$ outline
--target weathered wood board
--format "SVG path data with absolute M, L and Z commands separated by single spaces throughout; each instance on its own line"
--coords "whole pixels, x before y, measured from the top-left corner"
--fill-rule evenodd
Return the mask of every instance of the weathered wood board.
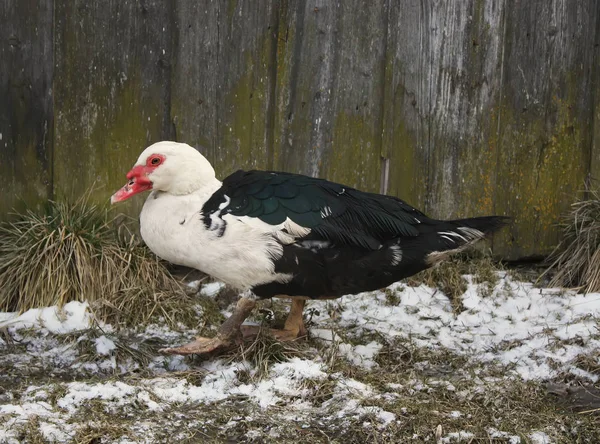
M 497 127 L 494 117 L 490 112 L 498 100 L 501 77 L 501 30 L 502 13 L 495 4 L 476 2 L 448 2 L 426 3 L 415 1 L 401 4 L 393 2 L 390 10 L 385 91 L 384 155 L 389 158 L 391 167 L 389 192 L 405 199 L 437 217 L 452 218 L 489 214 L 493 213 L 493 204 L 496 163 L 496 147 L 494 141 Z
M 50 197 L 77 196 L 93 186 L 92 199 L 103 203 L 123 183 L 124 175 L 146 145 L 162 139 L 174 139 L 194 145 L 207 156 L 221 178 L 239 168 L 277 169 L 324 177 L 369 191 L 380 191 L 399 196 L 436 217 L 452 218 L 504 213 L 515 218 L 510 228 L 494 238 L 494 253 L 510 258 L 547 253 L 558 240 L 557 221 L 589 177 L 600 179 L 600 2 L 593 0 L 476 0 L 454 1 L 390 0 L 329 2 L 324 0 L 297 1 L 181 0 L 107 0 L 102 2 L 49 0 L 39 2 L 6 0 L 0 4 L 0 58 L 0 183 L 2 215 L 19 202 L 38 205 Z M 122 208 L 135 215 L 144 199 L 140 197 Z
M 180 1 L 176 2 L 175 51 L 173 67 L 172 118 L 175 124 L 177 139 L 196 147 L 206 154 L 221 177 L 240 168 L 267 168 L 270 163 L 270 151 L 272 144 L 269 131 L 275 63 L 276 2 L 262 0 L 254 2 L 197 2 Z
M 125 174 L 136 160 L 141 150 L 151 143 L 171 137 L 172 127 L 170 119 L 170 92 L 173 8 L 160 0 L 137 1 L 131 0 L 109 0 L 101 2 L 55 0 L 55 62 L 54 86 L 55 136 L 54 177 L 55 193 L 60 196 L 80 195 L 90 187 L 95 188 L 91 198 L 99 202 L 107 202 L 113 192 L 125 183 Z M 141 206 L 142 199 L 138 198 L 127 207 L 133 212 Z
M 600 187 L 600 2 L 596 2 L 596 9 L 595 13 L 592 11 L 596 18 L 596 28 L 594 38 L 591 40 L 594 42 L 593 49 L 594 64 L 592 74 L 591 72 L 593 89 L 592 94 L 594 100 L 592 113 L 593 115 L 594 129 L 591 142 L 592 150 L 590 174 L 590 178 L 595 186 Z
M 318 1 L 304 2 L 286 2 L 281 11 L 278 34 L 276 104 L 274 124 L 274 168 L 324 177 L 370 191 L 380 191 L 382 110 L 384 61 L 387 9 L 386 0 L 379 0 L 366 5 L 359 0 L 339 2 Z
M 548 253 L 558 240 L 558 216 L 567 209 L 579 190 L 583 189 L 590 166 L 590 145 L 593 129 L 593 77 L 594 35 L 599 17 L 597 4 L 594 0 L 575 2 L 555 0 L 544 2 L 508 2 L 505 13 L 502 83 L 500 103 L 496 108 L 498 116 L 498 160 L 495 205 L 495 211 L 515 217 L 511 229 L 496 238 L 501 251 L 514 257 Z
M 52 154 L 53 138 L 52 79 L 54 63 L 53 58 L 53 0 L 40 1 L 4 0 L 0 4 L 0 112 L 0 213 L 4 216 L 13 209 L 19 211 L 27 207 L 41 207 L 52 195 Z
M 391 158 L 390 193 L 400 196 L 438 217 L 450 218 L 503 213 L 515 218 L 511 227 L 495 237 L 495 252 L 507 258 L 548 253 L 557 240 L 558 229 L 556 223 L 561 212 L 567 209 L 577 190 L 582 188 L 590 167 L 589 161 L 592 130 L 594 39 L 598 18 L 596 2 L 588 1 L 567 7 L 566 2 L 415 2 L 392 3 L 389 23 L 398 24 L 390 27 L 387 51 L 384 140 L 383 152 Z
M 191 2 L 183 0 L 175 3 L 174 45 L 173 49 L 171 83 L 171 116 L 174 126 L 174 136 L 178 141 L 185 142 L 197 148 L 213 163 L 215 157 L 213 148 L 218 142 L 217 132 L 216 95 L 218 80 L 215 69 L 218 57 L 219 19 L 220 2 Z

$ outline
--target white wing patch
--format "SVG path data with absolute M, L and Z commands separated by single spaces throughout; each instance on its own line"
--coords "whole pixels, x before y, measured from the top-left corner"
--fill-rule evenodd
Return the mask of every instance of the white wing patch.
M 229 196 L 225 195 L 224 194 L 225 201 L 218 206 L 219 210 L 222 210 L 228 206 L 231 200 Z
M 327 248 L 331 246 L 332 245 L 330 241 L 322 240 L 305 240 L 298 243 L 299 247 L 310 249 L 314 252 L 316 252 L 320 249 Z
M 467 227 L 459 227 L 458 230 L 466 236 L 469 240 L 470 241 L 476 240 L 484 237 L 484 233 L 481 231 L 473 228 Z
M 392 255 L 391 266 L 395 266 L 399 265 L 402 260 L 403 255 L 401 249 L 399 245 L 392 245 L 390 248 Z
M 229 223 L 234 223 L 238 222 L 251 227 L 261 234 L 271 234 L 280 244 L 287 245 L 294 243 L 299 238 L 307 236 L 311 231 L 310 229 L 302 226 L 287 218 L 283 223 L 276 225 L 269 224 L 256 217 L 240 216 L 235 216 L 227 213 L 223 218 L 225 220 Z
M 218 210 L 210 214 L 211 224 L 209 228 L 210 231 L 223 230 L 225 223 L 221 216 L 222 212 L 229 204 L 231 200 L 229 196 L 224 195 L 225 201 L 219 205 Z
M 287 218 L 283 224 L 283 228 L 291 235 L 297 237 L 304 237 L 308 235 L 311 231 L 310 229 L 302 226 Z
M 484 237 L 484 233 L 481 231 L 473 228 L 467 227 L 458 227 L 457 230 L 458 232 L 447 231 L 443 232 L 437 232 L 440 236 L 450 241 L 455 242 L 461 242 L 466 243 L 475 241 L 480 239 Z
M 332 211 L 330 207 L 329 206 L 325 206 L 320 212 L 321 216 L 323 219 L 332 215 Z

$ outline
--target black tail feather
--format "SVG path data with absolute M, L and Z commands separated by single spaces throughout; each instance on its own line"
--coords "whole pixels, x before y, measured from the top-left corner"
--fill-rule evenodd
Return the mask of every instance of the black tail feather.
M 505 226 L 510 222 L 510 218 L 502 216 L 485 216 L 480 217 L 443 221 L 436 221 L 432 224 L 422 229 L 423 236 L 418 237 L 412 242 L 404 243 L 409 245 L 416 251 L 421 251 L 424 262 L 430 265 L 445 259 L 450 255 L 461 251 Z
M 466 227 L 478 230 L 487 235 L 499 230 L 509 224 L 511 220 L 511 217 L 501 216 L 485 216 L 481 217 L 478 217 L 448 221 L 458 227 Z

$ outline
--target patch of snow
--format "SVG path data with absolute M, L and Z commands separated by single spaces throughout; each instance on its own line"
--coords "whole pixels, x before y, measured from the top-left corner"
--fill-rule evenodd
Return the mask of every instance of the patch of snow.
M 331 329 L 317 328 L 312 328 L 310 331 L 311 337 L 321 339 L 325 341 L 336 342 L 342 342 L 341 338 Z
M 487 431 L 490 437 L 493 438 L 500 438 L 507 439 L 509 444 L 519 444 L 521 443 L 521 439 L 519 436 L 515 435 L 510 435 L 509 433 L 495 429 L 496 428 L 488 428 Z
M 112 351 L 116 349 L 115 343 L 110 339 L 103 335 L 95 339 L 95 345 L 97 353 L 101 355 L 110 355 Z
M 454 391 L 457 397 L 467 398 L 509 378 L 548 379 L 568 372 L 596 383 L 598 376 L 576 366 L 576 357 L 600 351 L 600 336 L 596 325 L 600 316 L 600 294 L 582 295 L 550 289 L 540 289 L 503 275 L 491 293 L 483 298 L 480 286 L 469 279 L 468 289 L 461 297 L 465 311 L 455 315 L 447 297 L 439 291 L 425 286 L 413 287 L 396 284 L 390 287 L 402 298 L 398 306 L 389 306 L 382 291 L 344 297 L 311 318 L 320 328 L 311 329 L 311 335 L 338 346 L 339 353 L 355 365 L 367 370 L 374 368 L 383 343 L 398 338 L 410 340 L 411 346 L 445 349 L 468 356 L 470 360 L 510 366 L 506 378 L 489 378 L 475 369 L 470 377 L 472 387 L 460 391 L 440 373 L 419 378 L 406 377 L 381 389 L 327 370 L 326 360 L 293 358 L 288 362 L 271 364 L 268 377 L 256 382 L 247 382 L 247 375 L 256 376 L 257 369 L 247 362 L 205 361 L 193 370 L 206 373 L 196 385 L 175 372 L 191 370 L 184 357 L 156 355 L 147 367 L 154 375 L 131 382 L 75 382 L 60 385 L 67 391 L 53 406 L 50 402 L 54 384 L 30 387 L 18 396 L 7 393 L 0 406 L 0 442 L 17 442 L 13 431 L 33 417 L 38 418 L 41 432 L 48 441 L 70 441 L 76 432 L 67 421 L 92 399 L 101 400 L 109 412 L 123 405 L 155 412 L 165 411 L 174 405 L 209 404 L 228 399 L 240 399 L 301 425 L 310 424 L 316 415 L 325 422 L 357 418 L 368 427 L 384 427 L 398 420 L 395 415 L 378 406 L 368 405 L 372 399 L 393 403 L 406 394 L 420 397 L 443 390 Z M 91 362 L 80 362 L 78 349 L 73 339 L 55 335 L 89 328 L 92 323 L 87 303 L 68 303 L 63 310 L 53 307 L 31 310 L 21 315 L 0 313 L 0 326 L 9 327 L 10 340 L 0 340 L 0 361 L 12 368 L 48 369 L 51 373 L 128 373 L 144 364 L 114 358 L 115 342 L 105 335 L 93 339 L 98 356 Z M 194 331 L 175 332 L 159 324 L 132 333 L 142 340 L 156 337 L 173 344 L 186 343 Z M 332 328 L 344 329 L 344 337 L 359 338 L 365 333 L 381 338 L 381 343 L 376 341 L 355 345 L 347 344 Z M 458 431 L 444 435 L 441 442 L 470 441 L 470 432 Z M 519 437 L 491 428 L 488 435 L 516 444 L 522 442 Z M 528 437 L 533 443 L 546 444 L 551 439 L 542 431 L 531 431 Z M 212 297 L 222 289 L 221 283 L 202 286 L 202 293 Z M 324 402 L 312 397 L 326 380 L 329 394 Z M 415 362 L 416 375 L 428 369 L 429 362 Z M 460 418 L 464 414 L 457 410 L 439 414 L 446 418 Z M 230 420 L 231 427 L 250 421 L 249 416 Z M 253 430 L 248 430 L 248 440 L 254 435 Z M 80 339 L 91 340 L 86 332 Z M 149 427 L 141 423 L 131 427 Z M 277 429 L 268 432 L 277 435 Z
M 116 405 L 123 405 L 127 403 L 126 398 L 136 392 L 137 388 L 119 381 L 102 383 L 90 384 L 83 382 L 74 382 L 67 384 L 68 392 L 56 402 L 58 406 L 73 413 L 83 402 L 93 399 L 98 399 L 112 402 Z
M 11 312 L 10 316 L 3 316 L 4 319 L 0 323 L 0 328 L 9 327 L 16 330 L 25 328 L 40 327 L 45 329 L 52 333 L 62 334 L 90 328 L 92 321 L 87 302 L 70 301 L 61 309 L 57 306 L 42 308 L 31 309 L 20 315 Z
M 378 365 L 374 360 L 374 359 L 378 354 L 382 347 L 382 345 L 375 341 L 373 341 L 365 345 L 360 345 L 352 346 L 351 344 L 343 343 L 339 344 L 339 353 L 344 356 L 354 365 L 362 367 L 369 370 Z
M 595 383 L 600 379 L 598 375 L 595 374 L 580 368 L 574 367 L 570 367 L 569 369 L 569 373 L 579 377 L 588 379 Z
M 0 405 L 0 414 L 15 414 L 21 416 L 33 416 L 44 417 L 53 416 L 53 411 L 52 406 L 48 403 L 44 401 L 39 401 L 37 402 L 27 402 L 20 405 L 8 404 Z
M 552 442 L 550 438 L 546 433 L 538 431 L 537 431 L 530 433 L 528 436 L 533 444 L 551 444 Z
M 460 431 L 458 432 L 453 432 L 449 433 L 441 439 L 441 442 L 444 443 L 459 442 L 466 441 L 471 442 L 475 435 L 473 433 L 465 431 Z
M 202 280 L 194 280 L 196 281 L 191 281 L 186 284 L 187 286 L 188 287 L 197 290 L 200 286 L 202 282 Z
M 149 410 L 155 411 L 159 411 L 163 410 L 163 406 L 151 399 L 150 394 L 146 391 L 142 391 L 137 394 L 137 399 L 141 401 L 148 406 Z
M 64 432 L 55 424 L 48 422 L 41 422 L 39 426 L 39 430 L 47 441 L 52 442 L 70 442 L 72 435 Z
M 351 378 L 341 379 L 339 381 L 337 391 L 344 395 L 353 395 L 361 397 L 368 397 L 373 395 L 374 393 L 372 388 L 366 384 Z
M 396 420 L 396 415 L 393 413 L 380 409 L 377 413 L 378 420 L 379 419 L 382 423 L 383 427 L 387 426 L 391 422 Z
M 159 338 L 170 341 L 174 340 L 178 340 L 182 337 L 182 333 L 171 329 L 167 325 L 153 324 L 148 324 L 141 333 L 142 336 L 146 338 Z M 191 335 L 196 334 L 198 330 L 191 329 L 185 329 L 186 334 Z
M 571 292 L 562 293 L 555 289 L 534 288 L 533 284 L 514 281 L 504 274 L 488 297 L 481 296 L 480 286 L 485 284 L 469 284 L 467 290 L 461 297 L 465 311 L 457 315 L 453 311 L 448 299 L 438 290 L 426 286 L 410 287 L 400 283 L 393 284 L 390 289 L 397 290 L 401 298 L 401 304 L 394 306 L 385 305 L 385 293 L 380 291 L 344 297 L 341 301 L 336 301 L 340 326 L 360 332 L 377 332 L 385 336 L 409 338 L 417 347 L 435 347 L 446 348 L 460 354 L 467 354 L 478 360 L 514 366 L 514 371 L 526 380 L 552 378 L 572 368 L 572 361 L 579 355 L 600 348 L 599 341 L 593 337 L 598 334 L 597 321 L 600 316 L 600 293 L 578 294 Z M 321 325 L 330 320 L 326 310 L 322 310 L 320 315 L 312 318 Z M 556 369 L 556 363 L 563 365 Z
M 218 295 L 221 290 L 225 287 L 225 284 L 221 282 L 212 282 L 214 283 L 210 283 L 203 285 L 200 291 L 200 294 L 205 296 L 212 297 Z
M 263 435 L 262 431 L 258 430 L 250 430 L 246 433 L 246 437 L 251 440 L 260 440 Z
M 327 376 L 322 368 L 322 364 L 298 358 L 294 358 L 288 362 L 272 365 L 269 377 L 255 384 L 240 384 L 238 377 L 239 371 L 248 371 L 246 363 L 234 363 L 226 365 L 219 361 L 206 363 L 205 369 L 209 371 L 200 386 L 193 386 L 183 380 L 174 380 L 170 378 L 154 379 L 148 383 L 147 388 L 161 400 L 168 403 L 199 402 L 208 403 L 222 400 L 231 396 L 240 395 L 247 396 L 263 408 L 274 405 L 281 400 L 281 396 L 299 396 L 308 394 L 303 386 L 304 380 L 319 380 Z

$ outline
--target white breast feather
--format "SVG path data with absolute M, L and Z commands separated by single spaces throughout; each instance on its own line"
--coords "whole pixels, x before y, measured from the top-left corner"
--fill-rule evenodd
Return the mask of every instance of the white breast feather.
M 299 237 L 307 235 L 311 231 L 289 220 L 274 227 L 257 218 L 239 217 L 227 214 L 220 218 L 220 212 L 227 206 L 222 204 L 217 212 L 211 216 L 211 230 L 207 229 L 200 211 L 203 205 L 221 185 L 218 181 L 208 189 L 185 196 L 175 196 L 164 193 L 157 196 L 153 192 L 146 202 L 140 216 L 142 237 L 151 250 L 160 257 L 170 262 L 198 269 L 237 288 L 244 290 L 257 285 L 275 281 L 286 282 L 292 278 L 290 274 L 275 273 L 274 262 L 284 254 L 282 244 L 291 244 Z M 219 236 L 219 227 L 226 222 L 226 226 L 222 236 Z

